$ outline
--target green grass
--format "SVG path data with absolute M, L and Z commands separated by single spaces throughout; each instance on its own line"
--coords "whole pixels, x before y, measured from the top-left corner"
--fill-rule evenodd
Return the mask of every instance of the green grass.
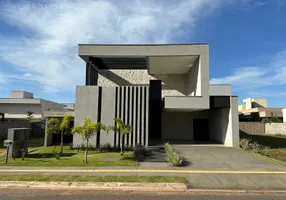
M 59 160 L 53 157 L 53 150 L 57 150 L 59 152 L 60 148 L 59 146 L 55 147 L 45 147 L 38 150 L 34 152 L 27 154 L 25 160 L 23 161 L 19 158 L 14 159 L 9 159 L 8 164 L 5 164 L 5 161 L 3 160 L 0 161 L 0 165 L 4 166 L 8 165 L 9 166 L 137 166 L 140 164 L 133 160 L 133 152 L 125 152 L 122 157 L 119 152 L 109 152 L 89 151 L 88 156 L 88 163 L 83 163 L 84 155 L 84 151 L 70 150 L 69 146 L 64 146 L 63 154 L 61 156 Z
M 247 138 L 252 140 L 252 142 L 256 142 L 261 145 L 268 147 L 270 148 L 266 148 L 262 149 L 258 152 L 265 158 L 269 161 L 286 167 L 286 136 L 280 135 L 266 135 L 268 134 L 262 135 L 255 135 L 243 133 L 239 135 L 242 138 Z M 274 161 L 276 160 L 277 162 Z
M 0 176 L 0 181 L 40 181 L 47 182 L 52 181 L 73 182 L 150 182 L 155 183 L 153 182 L 160 183 L 186 183 L 186 179 L 183 177 L 179 177 L 159 176 Z
M 240 136 L 242 138 L 250 138 L 253 142 L 255 141 L 261 145 L 266 146 L 267 146 L 273 149 L 276 148 L 286 148 L 286 136 L 278 135 L 266 135 L 268 134 L 262 135 L 255 135 L 243 133 L 241 133 Z
M 28 142 L 29 146 L 29 148 L 35 148 L 44 146 L 44 137 L 30 137 Z
M 277 164 L 281 166 L 286 167 L 286 163 L 270 157 L 268 156 L 263 155 L 261 154 L 255 153 L 251 151 L 246 151 L 249 153 L 257 157 L 263 158 L 264 159 L 274 164 Z
M 29 146 L 29 150 L 44 146 L 44 137 L 30 137 L 28 142 Z M 6 147 L 3 146 L 3 141 L 0 140 L 0 156 L 6 155 Z

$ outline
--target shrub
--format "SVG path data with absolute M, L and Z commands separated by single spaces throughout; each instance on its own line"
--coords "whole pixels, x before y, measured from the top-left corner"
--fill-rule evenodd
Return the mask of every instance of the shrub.
M 107 144 L 100 145 L 98 149 L 100 152 L 108 152 L 114 149 L 113 148 L 109 143 L 105 143 Z
M 167 161 L 174 166 L 179 167 L 177 166 L 182 166 L 183 162 L 183 158 L 179 155 L 169 143 L 165 143 L 164 148 L 165 146 L 166 157 Z
M 273 117 L 267 117 L 262 120 L 263 123 L 282 123 L 282 119 L 276 116 L 271 116 Z
M 24 148 L 19 150 L 21 151 L 21 155 L 22 161 L 23 161 L 27 153 L 28 149 Z
M 143 162 L 145 159 L 147 153 L 147 149 L 142 145 L 141 144 L 137 144 L 134 148 L 133 153 L 135 161 L 139 162 Z
M 53 157 L 57 159 L 58 160 L 60 160 L 60 156 L 61 156 L 60 152 L 59 152 L 56 150 L 52 150 L 53 154 Z
M 254 142 L 250 144 L 251 148 L 253 151 L 253 152 L 258 153 L 260 152 L 263 147 L 263 146 L 256 142 Z
M 240 138 L 240 147 L 245 150 L 250 150 L 252 148 L 251 145 L 251 139 L 246 138 L 242 138 L 241 140 Z

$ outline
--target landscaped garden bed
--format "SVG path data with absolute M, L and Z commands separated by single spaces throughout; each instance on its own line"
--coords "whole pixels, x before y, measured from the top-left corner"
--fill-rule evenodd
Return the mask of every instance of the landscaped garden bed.
M 240 141 L 240 146 L 245 150 L 251 152 L 257 153 L 270 158 L 273 159 L 280 161 L 281 162 L 275 162 L 277 163 L 286 166 L 286 136 L 280 135 L 255 135 L 243 133 L 241 133 L 240 136 L 241 140 Z M 270 161 L 272 160 L 267 159 Z
M 49 147 L 44 147 L 36 151 L 27 154 L 24 160 L 20 158 L 13 159 L 9 159 L 8 164 L 5 164 L 5 160 L 1 159 L 0 165 L 11 166 L 137 166 L 140 164 L 135 161 L 133 156 L 133 152 L 128 151 L 121 155 L 117 152 L 102 152 L 98 150 L 94 149 L 88 151 L 88 163 L 83 163 L 84 155 L 85 151 L 80 149 L 72 149 L 68 146 L 64 146 L 62 155 L 57 154 L 60 152 L 60 146 L 51 146 Z

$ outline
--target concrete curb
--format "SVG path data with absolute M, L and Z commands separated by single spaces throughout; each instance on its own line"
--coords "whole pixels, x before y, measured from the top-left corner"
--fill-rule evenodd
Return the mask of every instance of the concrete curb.
M 182 191 L 186 191 L 187 189 L 186 185 L 182 183 L 153 183 L 123 182 L 50 182 L 30 181 L 0 181 L 0 188 L 7 188 L 12 187 L 23 188 L 23 187 L 27 188 L 48 189 L 46 188 L 59 189 L 81 189 L 90 190 L 88 189 L 95 190 L 126 190 L 147 191 L 159 191 L 170 192 L 175 191 L 177 192 Z
M 242 190 L 236 189 L 189 189 L 185 192 L 192 193 L 204 194 L 209 193 L 222 193 L 231 194 L 229 193 L 238 194 L 286 194 L 286 190 L 274 190 L 276 189 L 270 190 L 254 190 L 248 189 L 250 190 L 240 189 Z

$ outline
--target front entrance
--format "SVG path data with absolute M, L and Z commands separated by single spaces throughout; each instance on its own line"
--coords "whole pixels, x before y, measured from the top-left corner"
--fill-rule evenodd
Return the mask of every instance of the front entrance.
M 194 140 L 201 141 L 209 141 L 210 137 L 209 136 L 209 120 L 207 119 L 193 119 L 193 132 Z

